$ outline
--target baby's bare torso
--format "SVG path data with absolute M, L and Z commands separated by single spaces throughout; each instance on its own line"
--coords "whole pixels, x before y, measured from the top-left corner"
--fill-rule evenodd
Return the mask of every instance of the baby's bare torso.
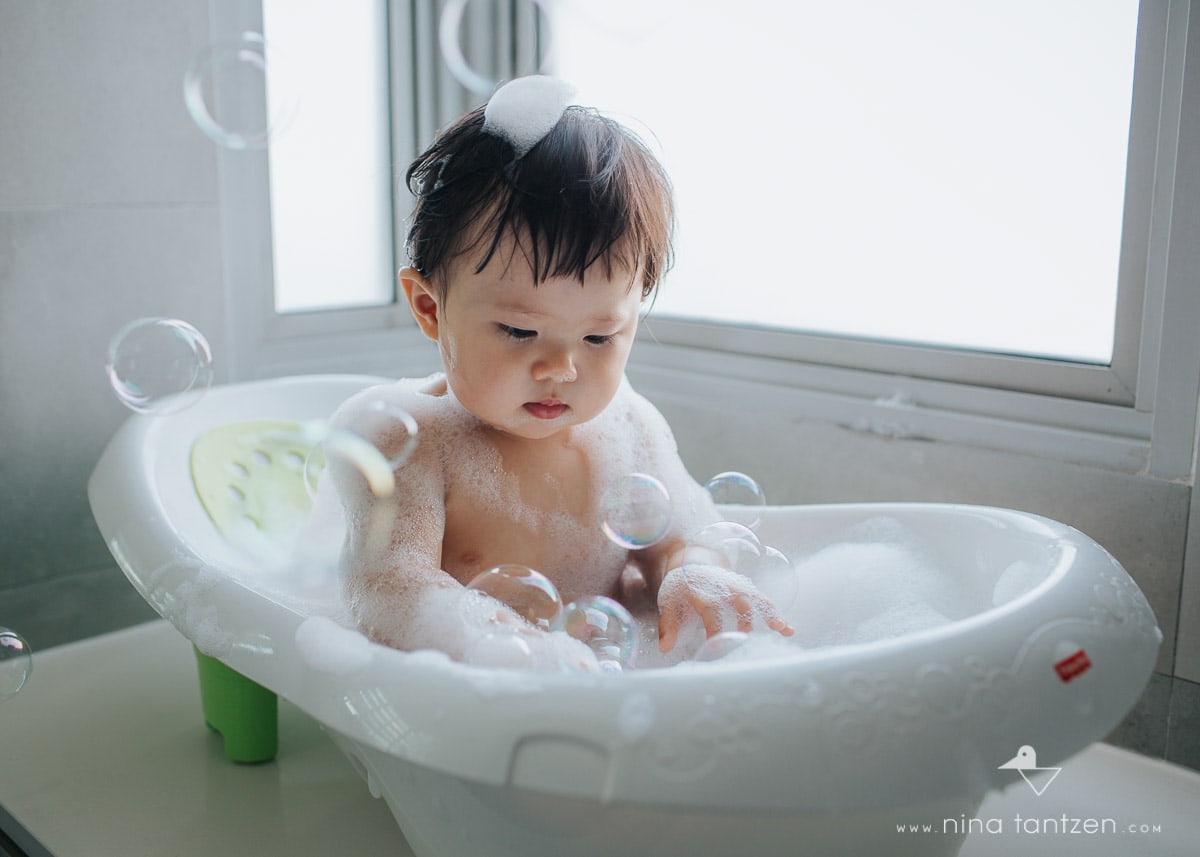
M 639 467 L 638 442 L 645 428 L 634 414 L 633 392 L 624 388 L 605 412 L 585 425 L 571 427 L 550 438 L 534 442 L 509 436 L 483 423 L 463 409 L 446 389 L 444 378 L 427 383 L 411 408 L 422 427 L 419 443 L 436 447 L 443 481 L 444 525 L 439 566 L 465 585 L 481 572 L 506 563 L 534 568 L 552 580 L 565 601 L 592 594 L 615 596 L 629 551 L 608 540 L 601 527 L 600 507 L 607 488 Z

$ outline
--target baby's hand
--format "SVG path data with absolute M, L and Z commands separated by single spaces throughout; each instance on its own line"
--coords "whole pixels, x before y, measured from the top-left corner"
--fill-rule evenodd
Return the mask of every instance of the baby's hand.
M 698 614 L 703 622 L 707 638 L 731 629 L 728 614 L 732 611 L 736 619 L 736 631 L 750 632 L 755 617 L 763 618 L 769 628 L 790 637 L 795 631 L 781 615 L 773 603 L 761 593 L 747 577 L 715 565 L 688 564 L 686 575 L 681 567 L 673 569 L 664 577 L 658 593 L 660 651 L 667 652 L 674 647 L 679 631 L 691 612 Z

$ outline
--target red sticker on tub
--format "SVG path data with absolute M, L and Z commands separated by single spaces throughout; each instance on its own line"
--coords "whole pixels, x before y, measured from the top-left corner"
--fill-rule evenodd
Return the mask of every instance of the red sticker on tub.
M 1081 648 L 1067 657 L 1054 664 L 1054 668 L 1063 683 L 1066 683 L 1090 669 L 1092 664 L 1085 651 Z

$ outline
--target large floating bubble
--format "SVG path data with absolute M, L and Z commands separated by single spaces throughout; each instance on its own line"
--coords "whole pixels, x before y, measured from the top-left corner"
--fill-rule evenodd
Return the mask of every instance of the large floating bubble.
M 615 600 L 602 596 L 589 596 L 572 602 L 564 607 L 560 616 L 553 626 L 553 630 L 561 630 L 589 646 L 595 654 L 602 670 L 608 672 L 619 672 L 634 665 L 636 624 L 628 610 Z
M 0 627 L 0 701 L 13 697 L 23 688 L 32 671 L 32 651 L 27 641 L 19 634 L 9 629 Z
M 746 474 L 735 471 L 728 471 L 716 475 L 706 483 L 705 487 L 716 504 L 726 506 L 736 506 L 738 509 L 726 509 L 725 512 L 734 520 L 752 528 L 756 527 L 761 519 L 761 508 L 766 504 L 765 496 L 761 488 L 755 480 Z
M 691 565 L 718 565 L 750 577 L 762 556 L 763 547 L 757 536 L 749 527 L 734 521 L 719 521 L 705 527 L 690 540 L 684 550 L 683 563 L 684 573 Z
M 339 460 L 350 465 L 363 476 L 373 494 L 379 498 L 391 496 L 396 489 L 395 471 L 410 458 L 418 443 L 419 426 L 413 416 L 398 406 L 382 401 L 374 401 L 365 406 L 345 427 L 332 429 L 324 422 L 316 421 L 305 424 L 302 431 L 312 448 L 303 465 L 305 485 L 313 495 L 321 474 L 332 460 Z
M 786 611 L 795 601 L 799 591 L 799 577 L 789 558 L 782 551 L 770 546 L 764 546 L 761 559 L 750 575 L 757 588 L 781 611 Z
M 601 506 L 601 525 L 606 537 L 621 547 L 632 550 L 646 548 L 660 541 L 669 531 L 672 519 L 671 502 L 667 489 L 660 480 L 645 473 L 634 473 L 612 485 L 606 493 Z
M 211 348 L 205 337 L 192 325 L 178 319 L 156 318 L 142 318 L 126 324 L 110 340 L 106 369 L 113 389 L 120 401 L 134 411 L 159 415 L 180 410 L 194 404 L 212 383 L 213 372 Z
M 690 568 L 716 565 L 744 575 L 780 610 L 785 610 L 793 604 L 799 591 L 799 578 L 788 557 L 781 551 L 771 546 L 763 544 L 749 527 L 733 521 L 721 521 L 703 528 L 685 547 L 683 557 L 683 572 L 686 577 Z
M 188 111 L 201 131 L 219 145 L 235 150 L 262 149 L 293 120 L 299 100 L 274 82 L 269 92 L 267 82 L 267 47 L 261 33 L 243 32 L 237 39 L 214 45 L 199 54 L 188 68 L 184 83 L 184 98 Z
M 439 24 L 439 44 L 443 59 L 448 69 L 458 82 L 468 89 L 480 95 L 490 95 L 499 85 L 500 81 L 479 71 L 470 65 L 463 52 L 460 35 L 465 15 L 473 0 L 450 0 L 443 9 Z M 540 20 L 538 20 L 538 34 L 552 33 L 553 29 L 549 21 L 549 5 L 547 0 L 527 0 Z M 477 0 L 476 8 L 492 12 L 500 7 L 495 0 Z M 545 47 L 542 51 L 543 58 L 550 54 Z M 486 30 L 490 33 L 491 27 L 487 26 Z
M 524 566 L 512 564 L 504 564 L 485 571 L 476 577 L 467 585 L 467 589 L 481 592 L 503 603 L 534 626 L 547 631 L 551 628 L 562 612 L 562 601 L 553 583 L 541 573 Z

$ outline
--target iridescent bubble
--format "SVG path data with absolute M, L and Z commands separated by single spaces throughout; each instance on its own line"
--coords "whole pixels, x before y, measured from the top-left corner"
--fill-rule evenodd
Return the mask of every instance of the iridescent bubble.
M 634 473 L 623 480 L 618 480 L 606 493 L 601 505 L 601 527 L 608 538 L 622 548 L 633 550 L 646 548 L 660 541 L 669 531 L 672 519 L 671 502 L 667 489 L 659 479 L 644 473 Z
M 759 590 L 781 611 L 786 610 L 794 603 L 799 591 L 799 578 L 790 560 L 782 551 L 770 546 L 764 546 L 760 560 L 751 571 L 749 576 Z
M 375 497 L 390 497 L 396 488 L 395 471 L 407 461 L 417 447 L 419 430 L 416 420 L 405 410 L 389 402 L 375 401 L 365 406 L 345 427 L 331 429 L 327 424 L 317 421 L 305 424 L 302 431 L 313 446 L 303 464 L 305 485 L 311 496 L 315 493 L 321 474 L 331 461 L 340 461 L 348 464 L 361 473 Z
M 181 320 L 162 318 L 142 318 L 127 324 L 116 333 L 109 344 L 106 369 L 113 390 L 122 403 L 136 412 L 160 415 L 177 411 L 194 404 L 211 385 L 213 374 L 211 349 L 206 339 L 195 327 Z
M 766 498 L 761 488 L 755 480 L 746 474 L 735 471 L 728 471 L 716 475 L 706 483 L 705 487 L 715 503 L 726 508 L 721 511 L 731 519 L 752 528 L 757 527 L 761 520 L 761 508 L 766 504 Z
M 498 86 L 500 81 L 479 71 L 470 65 L 464 54 L 460 38 L 464 16 L 472 0 L 449 0 L 443 9 L 439 23 L 439 45 L 444 62 L 455 79 L 466 88 L 480 95 L 489 96 Z M 541 39 L 553 31 L 549 17 L 549 4 L 544 0 L 529 0 L 536 14 L 536 31 Z M 486 7 L 497 7 L 495 0 L 482 0 L 479 11 L 493 12 Z M 547 46 L 541 49 L 544 66 L 550 53 Z M 475 15 L 468 15 L 469 20 Z
M 27 641 L 19 634 L 9 629 L 0 627 L 0 701 L 13 697 L 20 691 L 27 681 L 32 671 L 32 651 Z
M 748 633 L 737 631 L 730 631 L 716 634 L 705 641 L 697 651 L 694 657 L 694 661 L 707 662 L 721 659 L 740 648 L 749 638 Z
M 525 566 L 510 564 L 504 564 L 485 571 L 476 577 L 467 585 L 467 589 L 484 593 L 501 602 L 536 627 L 547 630 L 558 620 L 563 609 L 561 599 L 554 584 L 542 574 Z
M 381 452 L 390 468 L 398 468 L 406 462 L 417 446 L 419 429 L 415 417 L 393 403 L 377 400 L 370 403 L 350 421 L 348 428 L 362 437 L 371 439 L 372 444 Z
M 685 573 L 691 565 L 717 565 L 750 577 L 762 556 L 763 547 L 759 539 L 749 527 L 733 521 L 721 521 L 706 526 L 689 541 L 684 550 L 683 565 Z
M 564 607 L 558 619 L 552 626 L 552 630 L 560 630 L 589 646 L 595 654 L 602 670 L 606 672 L 619 672 L 634 665 L 636 626 L 632 616 L 624 606 L 612 599 L 604 596 L 588 596 L 572 602 Z
M 203 133 L 219 145 L 234 150 L 261 149 L 293 120 L 299 99 L 281 87 L 281 81 L 273 80 L 268 88 L 267 46 L 261 34 L 254 32 L 245 32 L 230 42 L 216 44 L 199 54 L 188 67 L 184 82 L 184 100 L 190 115 Z

